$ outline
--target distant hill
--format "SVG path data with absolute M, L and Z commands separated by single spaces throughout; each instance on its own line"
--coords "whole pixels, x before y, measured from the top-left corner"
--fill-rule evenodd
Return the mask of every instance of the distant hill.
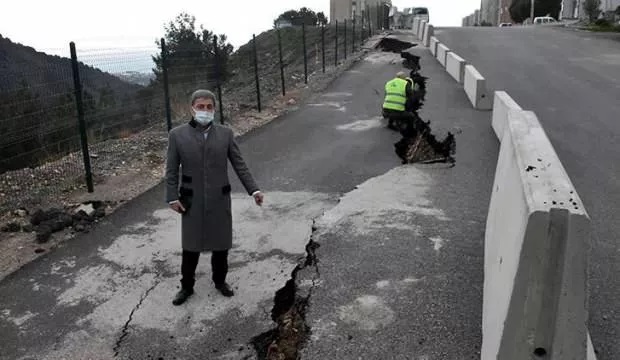
M 70 58 L 45 54 L 30 47 L 15 43 L 0 34 L 0 93 L 4 93 L 19 90 L 26 83 L 37 94 L 42 96 L 73 89 L 73 81 L 71 63 Z M 103 84 L 107 85 L 114 93 L 118 100 L 122 97 L 135 94 L 141 87 L 122 80 L 117 77 L 90 66 L 81 63 L 79 69 L 85 91 L 91 92 L 96 96 Z
M 70 58 L 45 54 L 30 47 L 15 43 L 0 34 L 0 172 L 38 164 L 79 148 L 72 68 Z M 148 105 L 144 98 L 144 87 L 87 65 L 80 63 L 79 67 L 83 88 L 83 98 L 90 138 L 99 139 L 114 137 L 120 132 L 142 125 L 146 120 L 137 116 L 127 119 L 126 110 L 133 109 L 136 114 L 144 113 Z M 145 83 L 144 78 L 134 82 Z

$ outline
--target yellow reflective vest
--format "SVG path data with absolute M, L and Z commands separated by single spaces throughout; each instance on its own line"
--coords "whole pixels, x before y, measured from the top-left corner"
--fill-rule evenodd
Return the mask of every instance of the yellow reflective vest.
M 408 83 L 407 80 L 396 78 L 386 83 L 385 87 L 385 91 L 386 95 L 384 100 L 383 107 L 385 109 L 400 111 L 405 111 L 405 107 L 407 99 L 406 92 L 406 88 Z

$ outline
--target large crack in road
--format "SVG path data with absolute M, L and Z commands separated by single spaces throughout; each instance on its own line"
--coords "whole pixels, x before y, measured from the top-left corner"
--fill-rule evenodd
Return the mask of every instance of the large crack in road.
M 293 270 L 290 278 L 283 287 L 276 292 L 273 307 L 271 311 L 271 319 L 277 324 L 274 328 L 253 338 L 251 342 L 260 360 L 280 360 L 297 359 L 299 351 L 305 343 L 310 333 L 311 328 L 306 322 L 306 313 L 315 287 L 320 276 L 316 252 L 320 245 L 314 238 L 317 229 L 315 220 L 313 220 L 312 229 L 309 241 L 305 247 L 306 255 Z M 304 279 L 309 276 L 309 285 L 304 287 L 299 279 Z
M 148 289 L 145 292 L 141 297 L 136 305 L 132 310 L 129 315 L 128 319 L 121 329 L 121 333 L 113 348 L 114 358 L 118 357 L 120 352 L 121 347 L 124 339 L 129 335 L 129 326 L 133 319 L 135 312 L 139 310 L 143 303 L 149 295 L 159 284 L 161 280 L 156 280 L 154 284 Z

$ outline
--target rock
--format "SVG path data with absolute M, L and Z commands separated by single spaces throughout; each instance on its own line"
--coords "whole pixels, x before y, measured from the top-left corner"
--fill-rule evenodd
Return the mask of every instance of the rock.
M 45 250 L 41 248 L 38 248 L 33 251 L 38 254 L 45 252 Z
M 56 232 L 62 231 L 65 227 L 65 224 L 62 219 L 59 218 L 59 219 L 52 220 L 47 223 L 49 223 L 49 227 L 53 233 Z
M 296 104 L 296 100 L 292 98 L 290 99 L 289 99 L 287 103 L 290 105 L 294 105 Z
M 52 234 L 52 228 L 47 225 L 42 225 L 38 230 L 36 238 L 37 243 L 41 243 L 40 244 L 48 242 Z
M 73 225 L 73 219 L 70 215 L 65 213 L 60 216 L 59 220 L 62 221 L 64 227 L 69 227 Z
M 38 226 L 41 223 L 46 220 L 46 215 L 44 211 L 40 209 L 38 209 L 32 216 L 30 221 L 32 225 Z
M 76 209 L 74 210 L 74 214 L 77 214 L 81 212 L 85 213 L 88 217 L 90 217 L 94 215 L 95 211 L 95 209 L 93 205 L 91 204 L 83 204 Z
M 34 226 L 30 224 L 26 224 L 22 226 L 22 231 L 25 232 L 30 233 L 35 231 Z
M 10 233 L 20 232 L 22 228 L 22 227 L 19 223 L 15 222 L 10 222 L 2 227 L 1 230 L 3 232 L 12 232 Z
M 94 217 L 97 218 L 102 218 L 106 216 L 106 209 L 104 207 L 100 207 L 98 208 L 97 208 L 94 214 Z
M 79 223 L 74 226 L 74 230 L 77 232 L 83 232 L 87 229 L 86 228 L 83 224 Z
M 56 208 L 52 208 L 47 211 L 44 211 L 40 209 L 38 210 L 32 215 L 31 220 L 31 224 L 37 226 L 46 221 L 50 220 L 55 219 L 63 215 L 65 213 L 60 209 Z
M 19 209 L 15 211 L 15 215 L 24 218 L 22 217 L 26 217 L 28 214 L 27 210 L 23 209 Z

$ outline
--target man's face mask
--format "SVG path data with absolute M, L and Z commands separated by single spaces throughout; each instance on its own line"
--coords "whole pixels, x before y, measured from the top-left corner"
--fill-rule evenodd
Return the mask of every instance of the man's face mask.
M 204 125 L 208 124 L 213 121 L 214 117 L 214 112 L 206 111 L 195 111 L 195 115 L 194 117 L 196 121 L 203 125 Z
M 215 111 L 213 104 L 209 103 L 204 104 L 202 103 L 197 103 L 193 109 L 195 114 L 194 117 L 196 121 L 203 125 L 206 125 L 210 123 L 214 120 Z

